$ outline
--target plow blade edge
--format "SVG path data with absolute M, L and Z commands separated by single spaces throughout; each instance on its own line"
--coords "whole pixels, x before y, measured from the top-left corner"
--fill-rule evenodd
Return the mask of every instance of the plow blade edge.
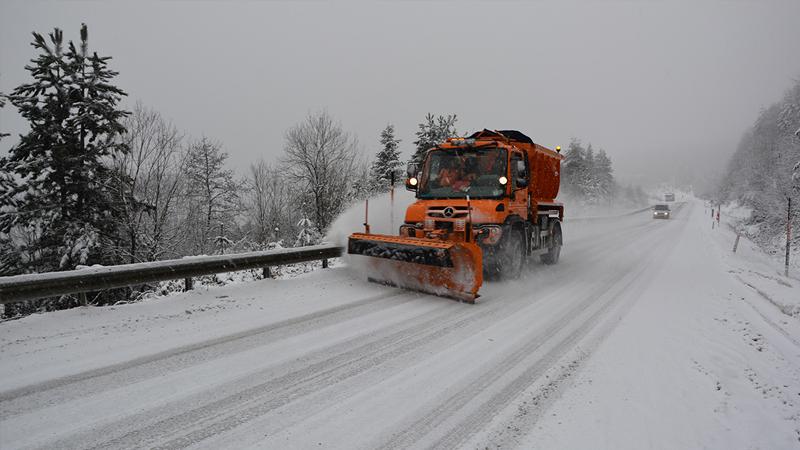
M 438 240 L 355 233 L 348 238 L 348 254 L 370 257 L 366 262 L 366 270 L 370 279 L 374 281 L 452 298 L 473 302 L 478 297 L 477 293 L 482 283 L 482 253 L 479 247 L 472 243 L 442 241 Z

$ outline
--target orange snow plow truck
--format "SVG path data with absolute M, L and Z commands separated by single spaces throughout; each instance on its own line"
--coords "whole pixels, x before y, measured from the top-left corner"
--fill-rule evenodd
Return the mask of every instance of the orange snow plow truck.
M 562 242 L 561 222 L 564 216 L 564 205 L 555 201 L 560 185 L 560 165 L 563 158 L 558 147 L 553 151 L 535 143 L 521 132 L 512 130 L 482 130 L 466 138 L 451 138 L 428 151 L 420 165 L 410 163 L 407 172 L 406 188 L 415 191 L 417 200 L 409 206 L 398 236 L 370 234 L 368 225 L 366 233 L 353 233 L 348 239 L 348 254 L 364 256 L 369 280 L 458 299 L 474 303 L 484 277 L 490 280 L 517 278 L 525 264 L 537 254 L 546 265 L 558 263 Z

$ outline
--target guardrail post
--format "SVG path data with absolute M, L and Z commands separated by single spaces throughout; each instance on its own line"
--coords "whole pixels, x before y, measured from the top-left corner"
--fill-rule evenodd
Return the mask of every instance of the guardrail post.
M 188 277 L 184 279 L 184 291 L 188 291 L 193 289 L 193 281 L 192 277 Z
M 328 268 L 328 259 L 323 259 L 322 262 L 322 268 Z
M 263 267 L 262 272 L 263 278 L 272 278 L 271 270 L 270 267 L 266 266 L 268 267 Z

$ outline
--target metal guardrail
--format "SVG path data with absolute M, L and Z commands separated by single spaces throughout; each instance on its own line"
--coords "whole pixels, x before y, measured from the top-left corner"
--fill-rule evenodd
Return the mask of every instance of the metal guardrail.
M 192 277 L 219 273 L 262 268 L 266 277 L 270 276 L 269 267 L 302 262 L 323 260 L 323 267 L 327 267 L 327 259 L 341 256 L 344 248 L 331 244 L 226 255 L 189 257 L 182 259 L 88 268 L 68 271 L 0 277 L 0 304 L 10 303 L 69 294 L 78 294 L 175 279 L 185 279 L 185 290 L 192 289 Z

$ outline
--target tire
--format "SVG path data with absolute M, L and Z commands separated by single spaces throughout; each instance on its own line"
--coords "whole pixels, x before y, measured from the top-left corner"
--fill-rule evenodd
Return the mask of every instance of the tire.
M 496 257 L 497 257 L 497 274 L 499 279 L 515 279 L 520 277 L 525 260 L 525 255 L 524 238 L 522 234 L 519 230 L 513 229 L 501 240 Z
M 552 230 L 553 235 L 552 240 L 553 246 L 549 248 L 547 253 L 541 255 L 540 258 L 543 263 L 548 265 L 552 265 L 557 264 L 560 258 L 560 254 L 562 243 L 563 243 L 561 229 L 560 225 L 556 223 Z

